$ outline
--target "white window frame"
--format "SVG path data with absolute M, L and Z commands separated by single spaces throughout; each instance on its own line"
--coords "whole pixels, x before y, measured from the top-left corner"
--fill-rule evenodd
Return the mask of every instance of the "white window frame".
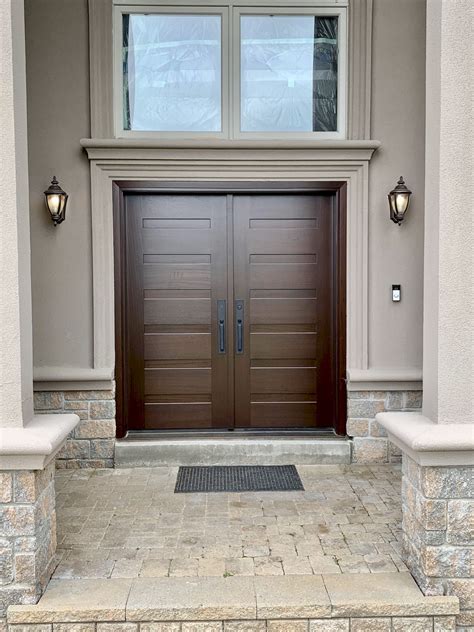
M 233 9 L 233 17 L 232 21 L 233 31 L 232 45 L 234 97 L 233 102 L 233 125 L 234 139 L 253 139 L 257 140 L 272 139 L 318 139 L 325 140 L 346 138 L 346 109 L 347 93 L 346 89 L 347 77 L 346 46 L 338 45 L 337 127 L 337 131 L 323 132 L 316 132 L 312 131 L 304 132 L 282 131 L 250 132 L 242 132 L 240 128 L 241 124 L 241 56 L 240 19 L 242 15 L 283 15 L 294 16 L 298 15 L 325 16 L 331 16 L 338 17 L 338 42 L 347 42 L 346 8 L 339 8 L 321 7 L 317 8 L 301 7 L 294 8 L 289 6 L 281 7 L 272 7 L 270 12 L 269 7 L 244 7 L 240 6 Z
M 114 80 L 113 84 L 114 98 L 114 119 L 115 137 L 120 138 L 174 138 L 178 139 L 203 138 L 225 139 L 229 138 L 229 66 L 229 10 L 227 6 L 172 6 L 156 3 L 152 6 L 140 5 L 123 5 L 114 7 L 114 60 Z M 123 129 L 123 77 L 122 70 L 123 14 L 186 14 L 221 15 L 221 132 L 215 132 L 128 130 Z
M 258 0 L 258 6 L 251 0 L 230 0 L 225 4 L 220 0 L 178 0 L 170 7 L 170 0 L 123 0 L 114 0 L 113 25 L 113 75 L 114 129 L 116 138 L 182 139 L 247 140 L 331 140 L 347 138 L 348 51 L 347 0 L 318 0 L 316 5 L 309 0 Z M 158 13 L 181 14 L 208 14 L 221 15 L 221 106 L 222 132 L 164 131 L 140 131 L 123 129 L 123 87 L 122 64 L 123 21 L 121 16 L 125 13 L 136 14 Z M 240 80 L 240 16 L 249 14 L 262 15 L 306 15 L 338 17 L 338 77 L 337 130 L 328 132 L 296 132 L 288 131 L 244 132 L 240 130 L 241 85 Z

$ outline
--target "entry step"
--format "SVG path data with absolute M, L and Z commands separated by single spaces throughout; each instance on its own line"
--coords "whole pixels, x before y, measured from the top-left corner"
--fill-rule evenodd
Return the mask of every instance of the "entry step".
M 161 437 L 157 439 L 150 438 L 144 439 L 135 438 L 116 441 L 115 467 L 178 466 L 237 465 L 278 465 L 295 464 L 300 465 L 347 464 L 351 462 L 351 442 L 343 438 L 282 437 L 262 438 L 237 437 L 213 438 L 171 438 Z
M 255 577 L 246 576 L 220 577 L 108 579 L 52 580 L 38 604 L 9 606 L 8 613 L 9 632 L 30 631 L 64 627 L 58 624 L 89 622 L 110 622 L 106 629 L 123 630 L 127 621 L 127 630 L 161 629 L 189 632 L 193 630 L 293 630 L 359 630 L 396 630 L 402 632 L 433 629 L 451 632 L 455 631 L 455 616 L 459 611 L 459 598 L 448 596 L 424 596 L 409 573 L 377 573 L 364 576 L 363 581 L 359 574 Z M 335 626 L 331 625 L 331 619 L 336 619 Z M 268 622 L 257 626 L 256 621 Z M 77 630 L 87 628 L 77 625 Z M 73 629 L 65 624 L 64 629 Z

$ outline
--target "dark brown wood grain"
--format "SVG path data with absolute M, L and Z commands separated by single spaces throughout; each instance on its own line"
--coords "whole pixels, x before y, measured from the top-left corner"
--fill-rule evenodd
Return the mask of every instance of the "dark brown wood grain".
M 332 417 L 329 412 L 333 398 L 335 381 L 331 369 L 332 353 L 330 333 L 332 313 L 333 280 L 332 251 L 332 196 L 326 194 L 314 195 L 234 195 L 234 238 L 236 255 L 234 259 L 235 296 L 245 302 L 245 353 L 235 356 L 236 378 L 236 426 L 253 428 L 272 427 L 303 428 L 308 426 L 308 410 L 312 410 L 312 428 L 325 428 Z M 290 396 L 300 395 L 311 399 L 311 404 L 286 406 L 282 410 L 291 411 L 289 415 L 277 414 L 280 405 Z M 261 396 L 273 393 L 273 399 Z
M 124 436 L 128 430 L 257 429 L 333 429 L 339 434 L 345 434 L 346 414 L 346 383 L 345 379 L 346 331 L 346 192 L 344 183 L 156 183 L 114 182 L 114 203 L 117 417 L 117 436 Z M 234 300 L 245 300 L 244 354 L 235 355 Z M 227 299 L 227 354 L 218 354 L 217 300 Z

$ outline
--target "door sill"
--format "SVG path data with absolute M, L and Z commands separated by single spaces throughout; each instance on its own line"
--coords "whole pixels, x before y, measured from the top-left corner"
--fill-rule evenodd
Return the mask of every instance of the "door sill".
M 327 433 L 297 434 L 293 433 L 273 435 L 250 433 L 188 433 L 138 433 L 131 433 L 126 439 L 117 441 L 115 445 L 115 467 L 182 466 L 256 465 L 348 465 L 351 460 L 351 442 L 346 438 Z
M 310 438 L 327 439 L 345 441 L 346 436 L 336 434 L 332 428 L 322 429 L 299 430 L 291 429 L 285 430 L 278 429 L 274 430 L 262 429 L 243 429 L 229 430 L 225 429 L 203 430 L 139 430 L 129 431 L 121 441 L 142 441 L 151 440 L 156 441 L 161 439 L 165 441 L 172 439 L 181 439 L 185 440 L 193 438 L 200 439 L 218 439 L 227 440 L 247 438 L 267 438 L 270 440 L 279 438 L 292 439 Z

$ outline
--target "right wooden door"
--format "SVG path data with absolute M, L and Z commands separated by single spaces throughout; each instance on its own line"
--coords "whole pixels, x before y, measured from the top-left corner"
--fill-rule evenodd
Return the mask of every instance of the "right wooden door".
M 235 393 L 235 428 L 333 428 L 336 392 L 335 359 L 336 311 L 335 307 L 334 196 L 322 194 L 250 194 L 235 194 L 233 199 L 234 255 L 234 301 L 233 305 Z

